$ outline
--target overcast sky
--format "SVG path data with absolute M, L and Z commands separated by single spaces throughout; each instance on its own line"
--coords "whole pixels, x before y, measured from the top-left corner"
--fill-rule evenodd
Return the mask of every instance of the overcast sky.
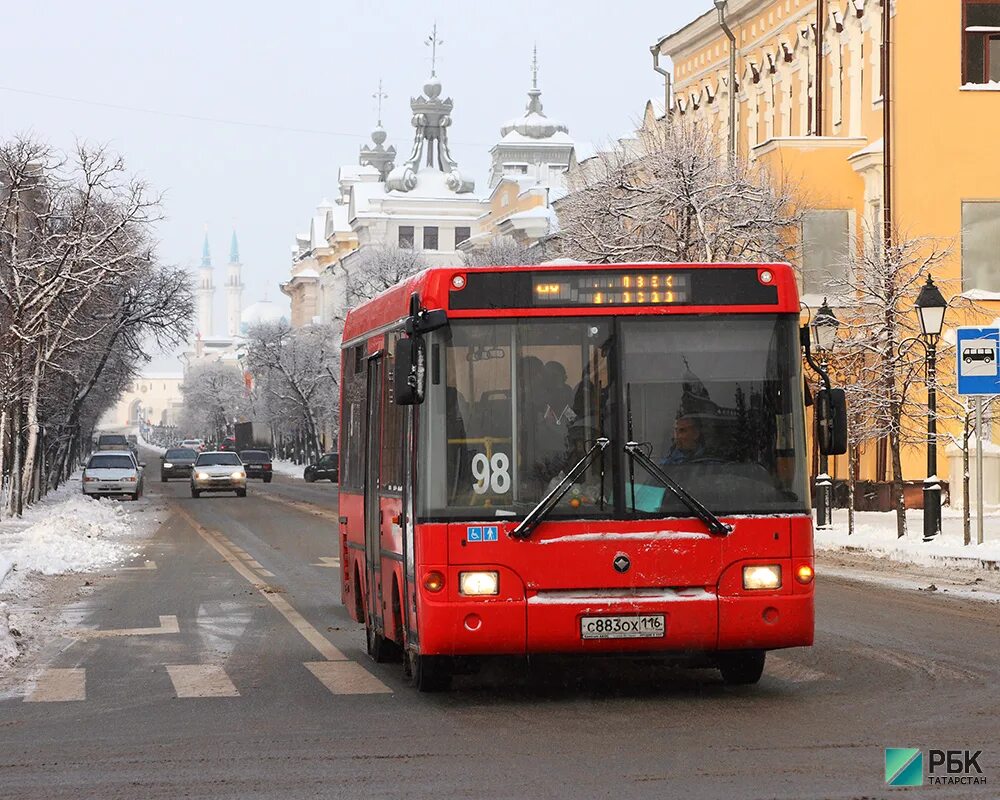
M 6 32 L 0 52 L 0 136 L 29 131 L 63 149 L 77 138 L 109 143 L 126 157 L 129 167 L 165 193 L 166 221 L 160 226 L 161 256 L 170 263 L 195 264 L 199 258 L 204 226 L 208 226 L 218 285 L 222 284 L 232 226 L 236 224 L 245 271 L 245 306 L 263 297 L 285 301 L 276 286 L 287 277 L 294 234 L 307 228 L 312 209 L 325 195 L 334 198 L 338 166 L 354 162 L 376 119 L 374 94 L 380 77 L 388 94 L 382 120 L 397 151 L 408 154 L 412 137 L 409 102 L 430 72 L 430 49 L 423 44 L 435 19 L 442 40 L 438 70 L 445 94 L 455 100 L 451 148 L 462 169 L 476 177 L 477 193 L 485 189 L 489 150 L 505 120 L 524 112 L 533 44 L 538 43 L 542 97 L 546 113 L 566 123 L 576 140 L 600 143 L 630 130 L 649 97 L 662 97 L 662 79 L 651 70 L 650 44 L 711 7 L 710 0 L 639 0 L 580 2 L 418 0 L 304 1 L 171 0 L 159 3 L 113 0 L 0 1 L 0 17 Z M 223 326 L 221 289 L 217 291 L 216 325 Z M 225 124 L 205 117 L 254 125 Z

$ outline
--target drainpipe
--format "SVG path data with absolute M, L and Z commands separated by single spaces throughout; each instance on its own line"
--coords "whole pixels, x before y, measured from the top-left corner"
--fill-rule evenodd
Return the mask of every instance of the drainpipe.
M 736 37 L 726 21 L 726 13 L 729 0 L 714 0 L 719 16 L 719 23 L 730 42 L 729 65 L 729 159 L 731 166 L 734 162 L 736 154 L 736 62 Z
M 893 239 L 892 125 L 892 67 L 890 25 L 891 20 L 890 9 L 890 0 L 883 0 L 882 41 L 882 61 L 881 65 L 882 75 L 883 105 L 883 194 L 884 244 L 885 248 L 891 247 Z
M 824 63 L 825 9 L 824 0 L 816 0 L 816 33 L 817 47 L 815 73 L 815 108 L 814 135 L 823 136 L 823 126 L 824 115 L 823 111 Z
M 650 48 L 653 59 L 653 70 L 664 77 L 665 121 L 669 124 L 671 113 L 671 73 L 659 65 L 659 56 L 660 54 L 659 45 L 654 45 Z

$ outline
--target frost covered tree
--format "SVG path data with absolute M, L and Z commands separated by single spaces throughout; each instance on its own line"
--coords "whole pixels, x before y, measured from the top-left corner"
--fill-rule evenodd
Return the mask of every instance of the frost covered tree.
M 427 264 L 418 251 L 386 245 L 376 245 L 357 250 L 357 256 L 352 259 L 347 280 L 347 308 L 351 309 L 369 300 L 389 288 L 426 268 Z
M 716 133 L 682 120 L 639 130 L 635 140 L 626 140 L 596 157 L 597 162 L 585 173 L 569 179 L 570 194 L 555 203 L 559 221 L 558 241 L 563 256 L 594 263 L 651 262 L 788 261 L 798 233 L 800 215 L 793 188 L 777 181 L 761 164 L 737 158 L 731 165 L 723 155 L 725 149 Z
M 249 400 L 241 372 L 235 365 L 219 361 L 194 364 L 186 373 L 180 389 L 183 396 L 183 406 L 181 414 L 182 425 L 186 430 L 198 432 L 219 439 L 223 438 L 231 421 L 245 414 L 249 407 Z
M 318 324 L 294 329 L 284 322 L 259 324 L 248 331 L 245 346 L 247 368 L 253 377 L 255 409 L 274 426 L 288 434 L 298 429 L 304 433 L 307 451 L 314 455 L 320 452 L 320 435 L 324 427 L 336 429 L 339 399 L 340 329 L 336 326 Z
M 129 175 L 122 159 L 104 148 L 81 145 L 66 156 L 30 139 L 20 138 L 0 143 L 0 476 L 4 491 L 1 511 L 15 514 L 67 475 L 82 434 L 116 398 L 145 354 L 140 342 L 150 334 L 162 344 L 185 335 L 190 312 L 190 288 L 178 286 L 177 276 L 156 264 L 151 228 L 159 217 L 158 200 L 143 182 Z
M 907 532 L 901 456 L 903 448 L 925 443 L 922 421 L 926 420 L 927 406 L 916 397 L 913 387 L 924 384 L 924 354 L 919 345 L 919 325 L 913 304 L 930 271 L 950 256 L 950 243 L 929 238 L 913 237 L 895 231 L 891 243 L 886 244 L 877 233 L 867 235 L 849 249 L 844 277 L 833 281 L 829 287 L 845 307 L 842 323 L 843 352 L 838 355 L 838 373 L 843 380 L 852 420 L 849 433 L 853 450 L 867 443 L 886 443 L 892 474 L 892 503 L 897 516 L 897 537 L 903 537 Z
M 462 255 L 463 264 L 472 267 L 534 265 L 545 261 L 544 246 L 540 244 L 528 245 L 518 242 L 509 236 L 495 236 L 484 245 Z

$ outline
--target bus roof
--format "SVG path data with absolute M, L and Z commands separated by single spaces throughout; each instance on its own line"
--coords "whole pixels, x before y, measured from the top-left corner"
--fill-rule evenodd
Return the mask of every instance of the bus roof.
M 347 313 L 343 338 L 345 343 L 392 328 L 408 315 L 411 295 L 418 292 L 423 308 L 447 310 L 449 318 L 611 315 L 689 314 L 694 313 L 799 313 L 800 307 L 795 275 L 789 264 L 675 263 L 589 264 L 560 262 L 533 266 L 471 267 L 432 267 L 410 277 Z M 671 296 L 671 302 L 653 302 L 661 293 L 633 291 L 639 278 L 670 286 L 661 296 Z M 596 290 L 586 286 L 586 300 L 561 301 L 560 296 L 576 295 L 583 279 L 608 288 Z M 551 296 L 534 302 L 534 295 L 551 290 Z M 602 302 L 612 293 L 617 301 Z

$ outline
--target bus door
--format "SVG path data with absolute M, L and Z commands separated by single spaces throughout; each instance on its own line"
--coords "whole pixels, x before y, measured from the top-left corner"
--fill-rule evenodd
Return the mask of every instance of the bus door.
M 381 434 L 381 411 L 383 360 L 379 353 L 369 358 L 367 377 L 367 397 L 364 481 L 364 514 L 366 573 L 366 617 L 374 631 L 382 631 L 381 538 L 381 514 L 379 500 L 379 465 Z

